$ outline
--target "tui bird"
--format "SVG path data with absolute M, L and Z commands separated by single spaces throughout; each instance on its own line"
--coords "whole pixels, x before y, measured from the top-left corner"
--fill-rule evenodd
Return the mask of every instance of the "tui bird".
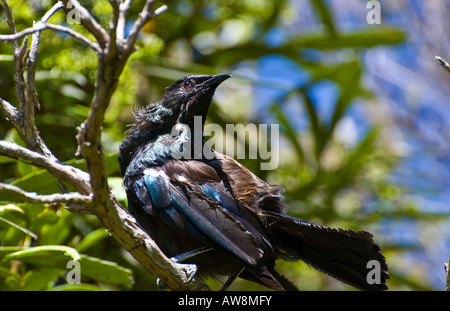
M 212 76 L 198 75 L 183 77 L 170 86 L 160 101 L 134 110 L 135 122 L 120 146 L 119 161 L 128 200 L 128 207 L 144 230 L 153 238 L 164 253 L 178 262 L 193 264 L 198 268 L 194 274 L 200 278 L 227 276 L 223 289 L 228 287 L 237 276 L 276 290 L 299 290 L 292 282 L 277 272 L 274 267 L 277 259 L 293 261 L 302 260 L 313 267 L 361 290 L 385 290 L 388 277 L 386 260 L 369 232 L 330 228 L 314 224 L 289 216 L 285 212 L 281 187 L 267 184 L 234 159 L 210 149 L 214 156 L 210 158 L 202 157 L 195 159 L 179 156 L 188 147 L 196 148 L 193 143 L 195 118 L 201 117 L 203 126 L 215 89 L 232 75 L 221 74 Z M 369 282 L 367 276 L 370 271 L 368 261 L 376 261 L 379 265 L 378 281 Z M 200 144 L 203 149 L 204 138 Z

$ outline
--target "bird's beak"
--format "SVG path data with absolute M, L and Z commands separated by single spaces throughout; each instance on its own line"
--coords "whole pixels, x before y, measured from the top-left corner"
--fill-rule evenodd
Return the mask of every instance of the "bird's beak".
M 204 86 L 209 87 L 216 87 L 222 83 L 222 82 L 231 77 L 231 75 L 229 74 L 223 73 L 225 74 L 220 74 L 212 76 L 207 80 L 204 83 L 203 81 Z

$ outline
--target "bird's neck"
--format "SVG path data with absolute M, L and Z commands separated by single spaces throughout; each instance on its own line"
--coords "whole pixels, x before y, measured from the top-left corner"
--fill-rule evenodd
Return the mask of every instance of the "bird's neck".
M 145 146 L 154 143 L 160 137 L 164 135 L 169 135 L 173 137 L 175 143 L 182 144 L 185 149 L 196 154 L 202 150 L 205 140 L 204 135 L 204 125 L 206 116 L 196 116 L 192 119 L 186 120 L 179 120 L 179 122 L 170 124 L 155 122 L 148 122 L 139 124 L 130 129 L 129 134 L 123 141 L 120 147 L 119 157 L 120 169 L 123 174 L 134 156 L 134 154 Z
M 161 135 L 168 132 L 165 127 L 160 124 L 154 124 L 152 125 L 143 127 L 141 126 L 136 126 L 130 129 L 129 134 L 122 142 L 119 149 L 119 155 L 118 155 L 120 166 L 120 170 L 123 175 L 129 164 L 133 158 L 134 154 L 144 146 L 154 141 Z

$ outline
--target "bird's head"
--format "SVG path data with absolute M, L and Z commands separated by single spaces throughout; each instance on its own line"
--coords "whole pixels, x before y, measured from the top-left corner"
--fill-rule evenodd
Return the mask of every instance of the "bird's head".
M 194 75 L 183 77 L 167 88 L 166 92 L 160 101 L 135 111 L 135 116 L 138 121 L 136 125 L 144 127 L 151 126 L 158 124 L 166 125 L 171 127 L 177 123 L 182 123 L 191 126 L 195 116 L 202 116 L 204 122 L 213 96 L 216 89 L 222 82 L 231 77 L 229 74 L 220 74 L 216 75 Z
M 139 148 L 154 139 L 159 135 L 172 133 L 172 129 L 179 123 L 187 125 L 191 129 L 191 133 L 194 133 L 194 117 L 198 116 L 202 116 L 202 125 L 204 124 L 212 98 L 216 89 L 222 82 L 231 77 L 229 74 L 220 74 L 212 76 L 202 75 L 194 75 L 183 77 L 167 88 L 167 90 L 162 99 L 157 102 L 142 108 L 138 108 L 134 110 L 134 114 L 136 121 L 129 131 L 129 135 L 125 138 L 120 147 L 119 159 L 121 166 L 121 172 L 124 173 L 134 154 Z
M 171 110 L 178 116 L 177 120 L 179 123 L 190 124 L 195 116 L 201 116 L 205 119 L 213 96 L 216 89 L 222 82 L 231 77 L 229 74 L 220 74 L 212 76 L 202 75 L 195 75 L 183 77 L 170 86 L 161 100 L 162 106 Z

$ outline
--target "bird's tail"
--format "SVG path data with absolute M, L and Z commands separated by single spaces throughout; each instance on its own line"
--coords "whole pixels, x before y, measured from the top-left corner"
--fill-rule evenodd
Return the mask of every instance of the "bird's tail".
M 268 227 L 278 239 L 274 242 L 281 256 L 289 260 L 302 260 L 319 270 L 357 288 L 364 290 L 387 290 L 386 281 L 389 277 L 387 265 L 378 245 L 374 243 L 372 234 L 364 231 L 353 231 L 341 229 L 336 229 L 317 225 L 289 216 L 271 212 L 267 212 L 266 217 Z

